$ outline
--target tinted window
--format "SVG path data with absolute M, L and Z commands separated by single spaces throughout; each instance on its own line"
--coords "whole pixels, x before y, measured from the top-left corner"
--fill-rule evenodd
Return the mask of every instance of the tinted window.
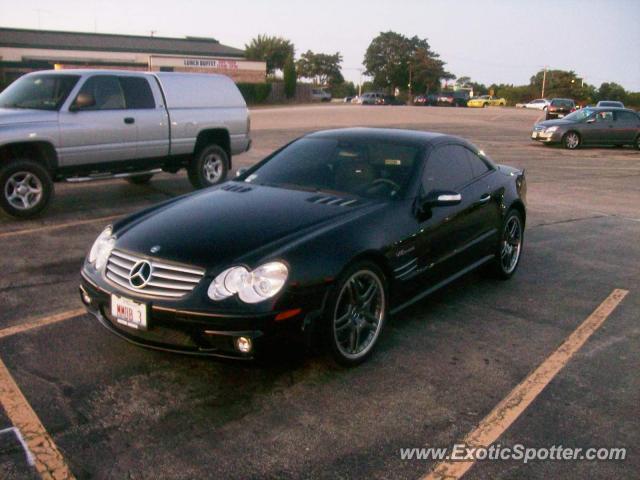
M 79 77 L 70 75 L 58 75 L 45 74 L 41 75 L 32 75 L 23 77 L 17 80 L 8 87 L 0 96 L 0 108 L 15 108 L 49 110 L 57 110 L 66 99 L 70 92 L 78 81 Z
M 475 178 L 480 176 L 484 174 L 490 170 L 488 166 L 477 154 L 470 150 L 465 148 L 466 153 L 468 158 L 471 165 L 473 176 Z
M 631 112 L 625 111 L 620 111 L 616 113 L 618 121 L 626 123 L 637 123 L 640 121 L 640 117 L 637 115 Z
M 372 198 L 393 198 L 401 196 L 408 187 L 420 158 L 421 150 L 417 147 L 370 140 L 340 140 L 328 138 L 303 138 L 289 145 L 258 167 L 249 171 L 242 179 L 247 182 L 296 189 L 345 193 Z
M 95 76 L 88 79 L 82 87 L 79 93 L 87 93 L 93 96 L 95 102 L 95 106 L 83 108 L 83 110 L 102 110 L 125 109 L 125 100 L 121 85 L 117 77 L 111 76 Z
M 155 108 L 155 101 L 150 87 L 147 80 L 145 78 L 135 77 L 120 77 L 119 79 L 124 93 L 127 109 L 151 109 Z
M 438 148 L 430 154 L 426 164 L 422 181 L 424 192 L 428 193 L 433 190 L 456 190 L 473 179 L 473 175 L 470 163 L 467 156 L 467 151 L 464 147 L 451 145 Z
M 609 122 L 613 121 L 613 112 L 609 111 L 600 111 L 596 113 L 596 122 Z

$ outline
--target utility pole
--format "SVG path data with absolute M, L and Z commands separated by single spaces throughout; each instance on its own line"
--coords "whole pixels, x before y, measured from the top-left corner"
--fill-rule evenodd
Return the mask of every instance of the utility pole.
M 546 77 L 548 66 L 545 66 L 544 69 L 543 77 L 543 81 L 542 88 L 541 97 L 544 98 L 545 92 L 546 81 Z

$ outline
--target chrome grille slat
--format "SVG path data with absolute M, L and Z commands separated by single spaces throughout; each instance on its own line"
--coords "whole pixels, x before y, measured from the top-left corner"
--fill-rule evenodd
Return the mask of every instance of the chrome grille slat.
M 117 286 L 127 291 L 142 295 L 161 298 L 180 298 L 191 292 L 202 279 L 206 270 L 191 266 L 174 265 L 147 257 L 113 249 L 107 263 L 105 277 Z M 151 266 L 151 274 L 146 284 L 140 288 L 133 287 L 130 282 L 130 271 L 139 261 L 147 261 Z

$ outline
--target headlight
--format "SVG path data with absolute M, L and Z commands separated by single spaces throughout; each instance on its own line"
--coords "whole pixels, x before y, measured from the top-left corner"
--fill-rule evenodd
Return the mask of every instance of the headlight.
M 112 227 L 108 225 L 102 232 L 95 241 L 89 253 L 88 261 L 95 266 L 96 270 L 101 270 L 105 264 L 115 244 L 115 238 L 112 234 Z
M 553 127 L 549 127 L 544 130 L 548 133 L 552 133 L 556 131 L 558 128 L 558 126 L 551 126 Z
M 272 297 L 278 293 L 283 287 L 288 277 L 288 269 L 282 262 L 269 262 L 251 271 L 242 266 L 231 267 L 218 275 L 210 285 L 208 291 L 208 295 L 212 300 L 217 301 L 222 300 L 231 296 L 237 294 L 242 301 L 246 303 L 257 303 Z

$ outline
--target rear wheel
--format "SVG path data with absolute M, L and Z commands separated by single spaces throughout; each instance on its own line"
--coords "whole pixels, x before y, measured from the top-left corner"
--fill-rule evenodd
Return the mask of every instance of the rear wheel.
M 325 336 L 332 356 L 337 363 L 347 366 L 355 366 L 365 361 L 371 354 L 376 345 L 385 323 L 388 315 L 388 305 L 386 280 L 384 274 L 376 264 L 367 260 L 353 265 L 343 274 L 330 298 L 325 313 Z
M 153 176 L 153 174 L 146 174 L 142 175 L 138 175 L 126 178 L 126 182 L 137 185 L 141 185 L 149 183 L 151 179 Z
M 635 140 L 634 145 L 636 149 L 640 150 L 640 135 L 638 135 Z
M 488 107 L 488 103 L 484 103 L 483 106 L 483 108 L 487 108 Z
M 563 136 L 562 141 L 563 146 L 568 149 L 575 149 L 579 147 L 581 142 L 581 138 L 577 132 L 571 132 L 568 132 Z
M 188 176 L 190 181 L 195 188 L 206 188 L 223 182 L 227 178 L 229 159 L 225 150 L 217 145 L 210 145 L 201 149 L 192 161 L 188 168 Z
M 0 207 L 8 214 L 17 218 L 30 218 L 41 212 L 47 205 L 53 193 L 53 182 L 47 170 L 37 162 L 30 160 L 16 160 L 5 165 L 0 168 L 0 185 L 2 189 L 2 194 L 0 198 Z
M 504 222 L 498 247 L 492 268 L 494 275 L 501 279 L 508 279 L 512 277 L 518 266 L 522 251 L 524 236 L 524 226 L 521 214 L 515 208 L 508 212 Z

